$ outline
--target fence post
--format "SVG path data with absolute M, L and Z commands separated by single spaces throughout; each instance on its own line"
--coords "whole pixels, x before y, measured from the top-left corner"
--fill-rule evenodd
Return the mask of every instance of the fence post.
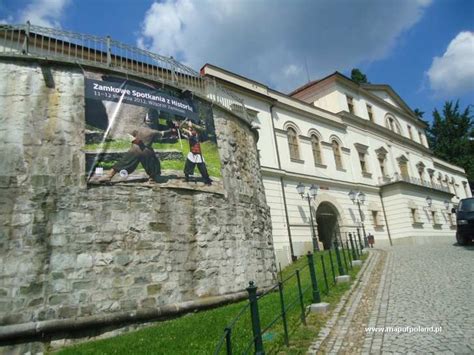
M 345 266 L 345 270 L 348 270 L 348 267 L 346 255 L 344 248 L 344 243 L 340 235 L 340 240 L 341 248 L 342 258 L 344 262 L 343 266 L 344 264 Z
M 357 257 L 356 252 L 354 248 L 354 245 L 352 237 L 352 233 L 349 233 L 349 239 L 351 247 L 352 255 L 352 259 L 354 260 L 358 260 L 358 255 Z
M 326 270 L 325 266 L 324 255 L 320 255 L 321 261 L 323 272 L 325 284 L 326 295 L 330 294 L 329 293 L 329 289 L 327 277 Z
M 349 243 L 347 239 L 346 242 L 346 250 L 347 256 L 349 263 L 349 267 L 352 271 L 352 266 L 351 253 L 349 247 Z
M 22 48 L 22 53 L 24 54 L 28 54 L 29 52 L 29 45 L 30 29 L 30 25 L 31 27 L 30 21 L 27 21 L 26 23 L 25 36 Z
M 313 255 L 309 250 L 307 254 L 308 263 L 310 274 L 312 286 L 312 290 L 313 302 L 316 303 L 320 303 L 321 301 L 320 293 L 317 281 Z
M 111 54 L 111 37 L 109 36 L 106 37 L 106 41 L 107 61 L 107 66 L 109 66 L 110 67 L 112 63 Z
M 231 335 L 231 328 L 227 327 L 225 328 L 226 336 L 226 354 L 228 355 L 232 355 Z
M 284 332 L 284 338 L 286 346 L 288 347 L 289 345 L 288 331 L 287 326 L 286 311 L 284 303 L 283 286 L 282 282 L 280 281 L 278 284 L 280 299 L 281 308 L 282 312 L 282 317 Z
M 297 283 L 298 287 L 299 298 L 300 302 L 301 310 L 301 319 L 303 324 L 306 325 L 305 311 L 304 304 L 302 289 L 301 284 L 300 275 L 299 270 L 296 270 Z
M 336 283 L 335 274 L 334 266 L 333 261 L 332 253 L 332 249 L 330 247 L 329 252 L 330 260 L 332 276 L 333 277 L 333 281 L 334 285 Z
M 170 56 L 171 62 L 171 74 L 172 78 L 171 78 L 172 83 L 175 83 L 175 67 L 174 60 L 173 56 Z
M 340 276 L 344 275 L 345 274 L 340 254 L 337 237 L 337 235 L 335 239 L 334 237 L 334 244 L 338 266 L 338 271 Z
M 359 228 L 357 228 L 357 234 L 359 242 L 359 248 L 361 251 L 365 248 L 364 247 L 362 243 L 360 232 Z
M 255 286 L 253 281 L 249 281 L 249 287 L 246 289 L 249 295 L 250 311 L 251 312 L 252 328 L 254 337 L 255 355 L 261 355 L 265 354 L 264 351 L 261 330 L 259 315 L 258 307 L 257 292 L 257 287 Z

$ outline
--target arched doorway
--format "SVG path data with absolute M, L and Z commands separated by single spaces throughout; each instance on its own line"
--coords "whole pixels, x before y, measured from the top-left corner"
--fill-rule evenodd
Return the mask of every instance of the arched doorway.
M 339 214 L 337 210 L 331 203 L 327 202 L 322 202 L 318 207 L 316 213 L 316 217 L 318 232 L 318 238 L 321 243 L 323 243 L 324 249 L 331 249 L 332 241 L 334 237 L 334 233 L 339 230 L 338 224 Z

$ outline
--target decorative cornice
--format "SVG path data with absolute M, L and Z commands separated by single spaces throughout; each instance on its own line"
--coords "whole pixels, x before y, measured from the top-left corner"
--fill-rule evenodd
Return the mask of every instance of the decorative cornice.
M 370 191 L 376 193 L 380 190 L 379 186 L 370 185 L 365 183 L 356 183 L 351 181 L 347 181 L 338 179 L 327 178 L 306 174 L 296 173 L 292 171 L 288 171 L 283 169 L 272 168 L 272 167 L 261 166 L 262 175 L 278 177 L 289 178 L 304 182 L 313 183 L 311 182 L 317 183 L 321 185 L 328 184 L 332 184 L 332 186 L 337 186 L 345 188 L 348 190 L 353 189 L 353 190 Z
M 369 146 L 359 143 L 354 143 L 354 145 L 356 149 L 357 150 L 361 152 L 365 152 L 364 153 L 368 151 L 369 147 Z
M 431 150 L 421 144 L 411 140 L 392 131 L 387 128 L 349 113 L 345 111 L 342 111 L 337 114 L 344 120 L 350 122 L 359 127 L 361 127 L 367 130 L 371 130 L 377 132 L 383 136 L 390 138 L 394 140 L 403 145 L 407 145 L 415 149 L 423 152 L 432 156 L 433 154 Z
M 378 157 L 385 157 L 388 153 L 388 152 L 383 146 L 375 150 L 375 154 L 376 153 Z

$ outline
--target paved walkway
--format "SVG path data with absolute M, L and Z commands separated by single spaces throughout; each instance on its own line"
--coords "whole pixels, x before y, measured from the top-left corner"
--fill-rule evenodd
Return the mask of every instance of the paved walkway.
M 414 246 L 399 246 L 384 250 L 373 250 L 360 281 L 352 289 L 349 297 L 341 302 L 334 315 L 309 349 L 308 353 L 365 354 L 416 354 L 420 353 L 465 354 L 474 354 L 474 247 L 461 247 L 454 245 L 452 240 L 446 240 L 435 244 Z M 378 328 L 370 331 L 368 327 Z

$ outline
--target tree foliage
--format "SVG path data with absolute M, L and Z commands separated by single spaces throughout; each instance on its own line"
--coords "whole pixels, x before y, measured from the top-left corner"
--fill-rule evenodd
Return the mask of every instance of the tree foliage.
M 365 83 L 369 83 L 365 74 L 364 74 L 357 68 L 353 68 L 351 72 L 351 79 L 356 82 L 360 84 Z
M 421 109 L 415 108 L 413 111 L 413 112 L 418 118 L 423 119 L 423 116 L 425 112 L 420 110 Z
M 474 141 L 472 141 L 474 134 L 474 121 L 469 106 L 461 112 L 459 106 L 459 101 L 446 101 L 441 114 L 436 108 L 433 112 L 433 120 L 431 125 L 428 129 L 428 139 L 432 150 L 437 157 L 464 168 L 468 176 L 469 181 L 474 181 Z

